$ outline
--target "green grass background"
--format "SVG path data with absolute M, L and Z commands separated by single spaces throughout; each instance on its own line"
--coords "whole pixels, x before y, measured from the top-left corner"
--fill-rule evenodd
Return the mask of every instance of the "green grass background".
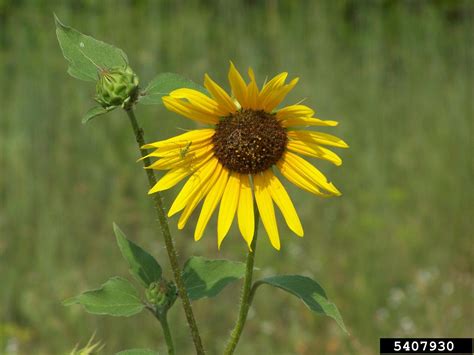
M 114 240 L 111 222 L 116 221 L 130 238 L 154 253 L 170 276 L 164 246 L 156 224 L 151 201 L 146 194 L 147 186 L 126 114 L 118 111 L 83 126 L 80 118 L 93 103 L 93 86 L 69 77 L 55 37 L 53 11 L 68 25 L 125 49 L 144 86 L 157 72 L 174 71 L 201 82 L 206 72 L 225 86 L 229 59 L 243 71 L 252 65 L 260 81 L 283 70 L 302 79 L 286 102 L 305 101 L 317 110 L 319 118 L 340 120 L 340 126 L 329 131 L 347 140 L 351 148 L 340 152 L 345 163 L 339 169 L 318 161 L 314 161 L 343 192 L 342 197 L 322 201 L 286 183 L 306 230 L 304 239 L 298 239 L 280 222 L 282 251 L 273 250 L 263 232 L 260 238 L 256 264 L 260 269 L 257 276 L 279 273 L 302 273 L 318 280 L 341 311 L 351 335 L 346 337 L 331 319 L 311 314 L 300 301 L 278 290 L 262 287 L 256 297 L 237 354 L 377 354 L 379 336 L 469 337 L 473 335 L 473 218 L 474 214 L 473 113 L 473 1 L 175 1 L 2 1 L 0 10 L 0 354 L 60 354 L 71 350 L 78 341 L 84 344 L 93 333 L 106 344 L 104 355 L 131 347 L 149 347 L 165 353 L 164 341 L 156 322 L 148 313 L 125 319 L 90 316 L 78 306 L 65 308 L 60 300 L 99 285 L 112 275 L 129 275 Z M 219 354 L 236 317 L 239 286 L 228 287 L 218 298 L 196 302 L 194 308 L 208 354 Z M 218 253 L 214 219 L 201 242 L 193 242 L 194 216 L 182 233 L 176 231 L 176 219 L 171 221 L 181 262 L 191 255 L 243 260 L 247 248 L 234 227 Z M 195 124 L 158 106 L 137 108 L 148 141 L 163 139 Z M 175 306 L 170 315 L 179 355 L 193 353 L 181 306 Z M 165 194 L 165 204 L 170 206 L 177 189 Z

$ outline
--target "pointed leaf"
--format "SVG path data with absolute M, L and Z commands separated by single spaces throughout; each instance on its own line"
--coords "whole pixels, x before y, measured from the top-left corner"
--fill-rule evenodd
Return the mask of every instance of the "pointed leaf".
M 98 72 L 103 69 L 120 66 L 126 66 L 128 62 L 126 55 L 122 50 L 111 45 L 97 40 L 61 23 L 61 22 L 55 14 L 56 31 L 57 37 L 64 56 L 68 60 L 69 64 L 68 73 L 72 76 L 78 79 L 88 81 L 96 81 L 98 78 Z
M 245 264 L 243 263 L 226 260 L 213 260 L 200 257 L 192 257 L 185 263 L 183 276 L 185 285 L 191 300 L 195 300 L 206 297 L 215 297 L 225 286 L 245 276 Z
M 207 94 L 206 89 L 200 85 L 178 74 L 172 73 L 161 73 L 150 82 L 144 91 L 139 98 L 139 102 L 143 104 L 162 104 L 162 97 L 168 95 L 172 91 L 176 89 L 183 88 L 187 88 L 194 89 L 203 93 Z
M 74 304 L 81 304 L 88 313 L 103 315 L 122 316 L 128 317 L 138 313 L 143 310 L 144 306 L 140 299 L 137 291 L 133 285 L 128 280 L 118 277 L 112 277 L 98 289 L 87 291 L 75 297 L 66 300 L 62 303 L 66 306 Z
M 85 124 L 89 122 L 91 120 L 96 117 L 107 113 L 111 111 L 117 107 L 106 108 L 108 109 L 101 107 L 103 106 L 95 106 L 87 111 L 85 115 L 84 115 L 82 119 L 82 123 Z
M 341 316 L 335 304 L 329 301 L 323 288 L 315 281 L 308 277 L 297 275 L 280 275 L 262 279 L 256 282 L 255 286 L 266 284 L 282 289 L 298 297 L 314 312 L 326 315 L 334 319 L 344 332 L 348 333 Z
M 159 353 L 155 351 L 147 349 L 130 349 L 128 350 L 124 350 L 117 353 L 115 354 L 118 355 L 159 355 Z
M 129 265 L 131 274 L 146 287 L 147 287 L 153 282 L 161 280 L 162 272 L 162 268 L 152 256 L 140 247 L 131 241 L 127 239 L 125 235 L 118 226 L 114 222 L 113 226 L 116 237 L 117 243 L 123 256 Z

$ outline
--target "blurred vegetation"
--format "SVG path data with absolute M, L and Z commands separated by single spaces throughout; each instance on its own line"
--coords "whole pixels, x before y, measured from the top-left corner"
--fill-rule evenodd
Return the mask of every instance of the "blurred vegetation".
M 277 253 L 262 236 L 256 261 L 262 275 L 276 272 L 309 274 L 321 282 L 343 315 L 352 336 L 344 336 L 333 321 L 315 316 L 290 295 L 261 287 L 237 352 L 241 354 L 377 354 L 379 336 L 473 336 L 473 265 L 474 167 L 473 156 L 473 1 L 386 0 L 294 1 L 74 1 L 0 0 L 0 354 L 57 354 L 69 352 L 78 343 L 85 344 L 93 333 L 105 344 L 104 354 L 134 347 L 152 347 L 164 352 L 164 342 L 154 319 L 147 314 L 125 320 L 87 315 L 80 307 L 63 307 L 60 301 L 86 289 L 97 287 L 111 275 L 128 275 L 114 240 L 111 222 L 116 221 L 136 242 L 153 251 L 168 272 L 166 254 L 149 199 L 134 140 L 125 115 L 118 111 L 82 127 L 80 118 L 93 103 L 93 87 L 69 77 L 55 37 L 52 13 L 56 12 L 65 23 L 125 49 L 144 86 L 158 71 L 180 72 L 201 83 L 205 71 L 224 84 L 229 58 L 243 71 L 251 65 L 261 80 L 284 70 L 302 79 L 287 102 L 305 99 L 324 119 L 339 119 L 340 127 L 330 130 L 345 139 L 352 148 L 341 153 L 345 163 L 339 169 L 322 162 L 316 162 L 345 194 L 340 198 L 319 200 L 287 184 L 305 227 L 305 239 L 295 238 L 281 222 L 282 250 Z M 239 287 L 227 288 L 219 298 L 193 304 L 209 354 L 219 353 L 235 319 Z M 182 262 L 191 254 L 244 260 L 245 244 L 234 229 L 218 253 L 214 228 L 209 228 L 201 243 L 192 242 L 193 219 L 182 233 L 173 229 Z M 192 128 L 194 123 L 157 107 L 139 107 L 137 111 L 149 141 L 176 135 L 178 128 Z M 175 307 L 170 313 L 178 350 L 183 354 L 191 353 L 192 347 L 180 307 Z M 177 190 L 165 194 L 165 203 L 169 205 Z

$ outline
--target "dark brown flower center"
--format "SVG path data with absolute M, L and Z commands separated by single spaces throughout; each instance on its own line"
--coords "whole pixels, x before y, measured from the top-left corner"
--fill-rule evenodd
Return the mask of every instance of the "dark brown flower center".
M 249 109 L 242 109 L 234 114 L 224 118 L 216 125 L 216 132 L 213 137 L 214 149 L 214 153 L 222 165 L 232 171 L 244 174 L 254 174 L 265 171 L 277 162 L 281 157 L 285 150 L 288 138 L 286 131 L 277 120 L 274 115 L 263 111 L 256 111 Z

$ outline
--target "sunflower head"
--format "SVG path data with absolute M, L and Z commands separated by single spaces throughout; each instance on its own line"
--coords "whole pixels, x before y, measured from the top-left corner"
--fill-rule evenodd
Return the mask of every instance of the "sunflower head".
M 342 159 L 326 147 L 348 147 L 344 141 L 329 134 L 306 129 L 311 126 L 336 126 L 338 122 L 316 119 L 314 110 L 305 105 L 296 104 L 276 109 L 298 82 L 297 78 L 286 83 L 287 73 L 281 73 L 266 83 L 259 89 L 252 69 L 248 69 L 249 83 L 245 81 L 231 62 L 228 76 L 232 93 L 232 97 L 206 74 L 204 83 L 209 95 L 187 88 L 178 89 L 163 98 L 164 105 L 170 110 L 188 118 L 211 126 L 206 129 L 194 130 L 166 140 L 144 145 L 144 149 L 155 149 L 148 156 L 158 158 L 149 168 L 168 171 L 148 193 L 153 193 L 171 188 L 184 179 L 189 177 L 169 210 L 169 217 L 182 211 L 177 227 L 183 228 L 192 213 L 202 202 L 202 206 L 195 231 L 195 239 L 200 240 L 211 216 L 219 204 L 217 234 L 219 248 L 226 236 L 236 215 L 241 234 L 250 248 L 254 233 L 255 203 L 271 243 L 276 249 L 280 249 L 280 240 L 275 213 L 274 204 L 279 208 L 290 230 L 299 236 L 303 236 L 303 228 L 292 202 L 284 187 L 275 173 L 279 171 L 286 179 L 302 189 L 318 196 L 328 197 L 341 195 L 339 190 L 315 167 L 300 155 L 329 161 L 336 165 L 341 165 Z

